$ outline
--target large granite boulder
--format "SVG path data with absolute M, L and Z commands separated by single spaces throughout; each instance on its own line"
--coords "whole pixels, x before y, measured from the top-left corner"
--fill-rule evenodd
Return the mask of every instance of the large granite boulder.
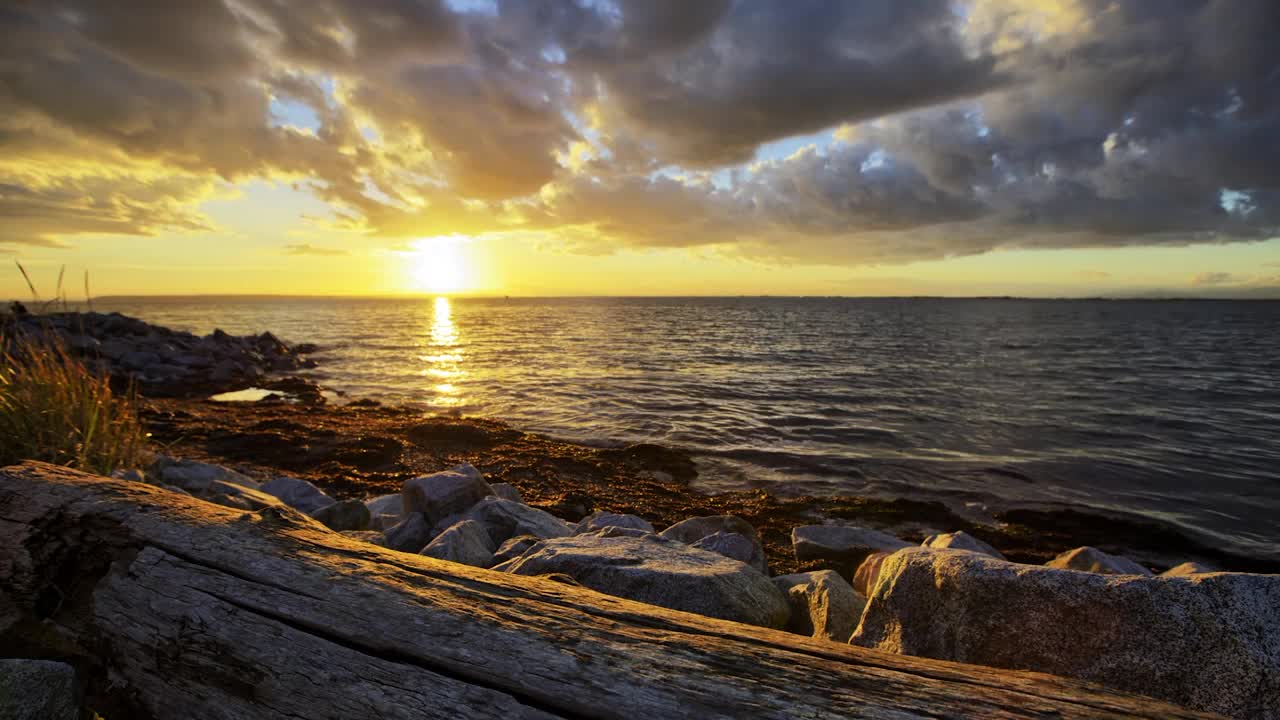
M 654 529 L 653 525 L 644 519 L 634 515 L 597 511 L 581 520 L 575 527 L 574 534 L 580 534 L 597 531 L 605 527 L 622 527 L 638 529 L 646 532 L 653 533 Z
M 449 527 L 423 548 L 420 554 L 447 561 L 478 567 L 488 567 L 493 563 L 495 546 L 490 538 L 486 528 L 481 523 L 471 520 L 464 520 Z
M 1188 561 L 1173 567 L 1160 574 L 1161 577 L 1174 577 L 1219 572 L 1219 569 L 1204 563 L 1197 561 Z
M 786 594 L 791 607 L 790 620 L 785 628 L 789 632 L 842 643 L 847 643 L 857 626 L 866 602 L 839 574 L 829 570 L 822 570 L 775 577 L 771 582 Z
M 738 534 L 750 540 L 753 546 L 751 555 L 745 562 L 763 574 L 768 575 L 767 563 L 762 543 L 756 530 L 751 524 L 740 518 L 728 515 L 689 518 L 674 524 L 660 533 L 662 537 L 692 545 L 709 536 L 719 532 Z
M 533 535 L 519 535 L 508 539 L 499 546 L 493 557 L 493 564 L 497 565 L 514 559 L 522 555 L 529 549 L 543 540 Z
M 286 504 L 308 514 L 328 505 L 334 504 L 336 500 L 326 494 L 310 482 L 296 478 L 281 476 L 273 479 L 262 485 L 261 490 L 277 497 Z
M 244 487 L 259 489 L 259 483 L 241 473 L 219 465 L 161 455 L 153 463 L 143 476 L 151 483 L 176 486 L 196 495 L 208 490 L 211 484 L 218 481 L 228 482 Z
M 1117 576 L 1011 563 L 970 552 L 916 548 L 900 551 L 887 558 L 852 642 L 862 646 L 913 655 L 1007 668 L 1036 671 L 1093 681 L 1124 691 L 1154 696 L 1193 708 L 1232 716 L 1280 720 L 1280 575 L 1218 573 L 1163 578 L 1133 575 Z
M 981 553 L 1002 560 L 1006 558 L 991 545 L 963 531 L 929 536 L 923 541 L 922 546 L 937 549 L 947 549 L 966 550 Z
M 334 531 L 360 531 L 369 529 L 371 520 L 370 512 L 364 502 L 357 500 L 346 500 L 331 504 L 312 512 L 311 516 Z
M 460 520 L 475 520 L 485 526 L 495 546 L 499 546 L 511 537 L 519 535 L 531 535 L 541 538 L 554 538 L 566 536 L 571 533 L 570 527 L 554 516 L 542 510 L 509 500 L 491 496 L 483 499 L 461 515 L 447 520 L 446 526 Z
M 1095 548 L 1086 546 L 1077 548 L 1063 553 L 1046 563 L 1046 567 L 1090 572 L 1103 574 L 1152 576 L 1152 571 L 1125 557 L 1109 554 Z
M 723 619 L 776 628 L 784 627 L 790 615 L 789 604 L 784 594 L 763 575 L 748 565 L 653 534 L 632 535 L 640 531 L 623 528 L 606 528 L 598 532 L 541 541 L 517 558 L 494 568 L 522 575 L 566 574 L 584 586 L 605 593 L 660 606 Z
M 385 547 L 402 552 L 419 553 L 432 539 L 432 528 L 422 513 L 415 512 L 408 514 L 397 524 L 384 531 Z
M 7 720 L 80 720 L 79 701 L 74 668 L 70 664 L 54 661 L 30 659 L 0 659 L 0 718 Z
M 193 496 L 221 505 L 251 511 L 256 511 L 271 507 L 280 507 L 285 504 L 277 497 L 253 488 L 221 480 L 214 480 L 208 484 L 204 490 L 193 494 Z
M 746 563 L 751 564 L 758 559 L 755 542 L 741 534 L 720 531 L 706 536 L 693 543 L 692 547 L 718 553 L 724 556 Z M 759 570 L 762 568 L 758 565 L 752 565 Z
M 792 541 L 796 559 L 802 563 L 818 561 L 833 565 L 845 578 L 852 578 L 856 569 L 868 555 L 878 552 L 892 552 L 912 545 L 892 535 L 866 527 L 827 525 L 809 525 L 792 528 Z
M 370 513 L 371 517 L 376 517 L 380 515 L 402 516 L 404 514 L 403 507 L 403 493 L 393 493 L 372 498 L 364 502 Z
M 885 552 L 875 552 L 865 557 L 852 574 L 852 586 L 857 593 L 864 596 L 869 596 L 879 577 L 880 570 L 884 561 L 893 553 Z
M 462 464 L 450 470 L 410 479 L 405 482 L 402 490 L 404 514 L 419 512 L 433 525 L 448 517 L 464 512 L 486 497 L 493 495 L 492 489 L 475 468 L 468 464 Z
M 494 495 L 500 498 L 515 502 L 524 503 L 522 496 L 518 489 L 512 485 L 507 483 L 492 483 L 490 486 Z

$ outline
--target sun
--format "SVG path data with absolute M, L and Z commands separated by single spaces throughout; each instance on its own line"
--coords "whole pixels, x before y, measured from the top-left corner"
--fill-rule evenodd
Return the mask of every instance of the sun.
M 448 293 L 468 289 L 471 285 L 471 270 L 465 247 L 467 238 L 455 235 L 416 239 L 410 244 L 411 250 L 405 254 L 410 285 L 416 290 L 438 293 Z

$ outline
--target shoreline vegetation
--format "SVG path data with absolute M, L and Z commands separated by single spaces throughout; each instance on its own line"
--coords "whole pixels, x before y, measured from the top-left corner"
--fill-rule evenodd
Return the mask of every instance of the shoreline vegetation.
M 133 413 L 150 446 L 144 462 L 135 449 L 106 463 L 65 462 L 124 481 L 142 483 L 250 513 L 298 511 L 353 541 L 519 575 L 538 575 L 663 607 L 905 654 L 1061 674 L 1239 717 L 1280 718 L 1280 654 L 1274 641 L 1280 597 L 1276 576 L 1280 561 L 1225 553 L 1154 520 L 1061 508 L 1016 508 L 994 513 L 995 524 L 974 524 L 938 501 L 901 498 L 779 496 L 762 490 L 707 495 L 691 489 L 698 463 L 686 452 L 649 443 L 607 449 L 582 445 L 516 429 L 497 419 L 436 416 L 363 398 L 335 405 L 318 384 L 292 373 L 315 366 L 315 345 L 285 343 L 270 333 L 236 338 L 219 330 L 201 338 L 117 314 L 63 312 L 32 314 L 16 309 L 0 317 L 5 388 L 20 380 L 61 382 L 69 363 L 83 362 L 94 407 Z M 255 402 L 219 402 L 209 397 L 252 387 L 270 392 Z M 1096 641 L 1091 623 L 1136 635 L 1132 641 Z M 1203 667 L 1166 668 L 1161 654 L 1186 660 L 1216 652 Z M 1058 622 L 1080 622 L 1079 628 L 1037 628 L 1047 613 Z M 1008 629 L 1037 638 L 1009 647 Z M 1 471 L 28 479 L 46 470 Z M 19 358 L 43 356 L 53 361 L 22 364 Z M 1138 626 L 1163 625 L 1154 635 Z

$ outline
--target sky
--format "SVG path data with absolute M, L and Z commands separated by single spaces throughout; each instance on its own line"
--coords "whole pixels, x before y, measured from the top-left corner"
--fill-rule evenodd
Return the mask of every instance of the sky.
M 87 273 L 92 294 L 885 295 L 1171 296 L 1280 297 L 1280 2 L 1262 0 L 190 0 L 43 0 L 0 3 L 0 298 L 28 295 L 17 260 L 47 296 L 64 266 L 69 297 L 78 298 Z

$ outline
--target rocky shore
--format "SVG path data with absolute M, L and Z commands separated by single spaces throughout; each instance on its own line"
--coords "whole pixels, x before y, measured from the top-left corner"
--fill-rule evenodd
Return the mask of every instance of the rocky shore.
M 219 332 L 200 339 L 113 314 L 9 318 L 27 334 L 58 332 L 69 346 L 143 392 L 142 417 L 162 452 L 146 467 L 118 470 L 117 476 L 253 513 L 285 505 L 350 538 L 402 552 L 511 574 L 540 576 L 653 605 L 892 652 L 1074 677 L 1235 717 L 1280 718 L 1280 577 L 1269 561 L 1228 555 L 1151 521 L 1062 510 L 1010 510 L 997 515 L 995 524 L 974 524 L 940 503 L 907 499 L 780 497 L 759 491 L 706 496 L 690 490 L 697 462 L 679 450 L 644 444 L 614 449 L 587 447 L 517 430 L 495 419 L 429 417 L 416 410 L 364 401 L 330 405 L 312 382 L 284 375 L 311 365 L 315 347 L 289 346 L 267 333 L 239 339 Z M 251 386 L 281 388 L 281 393 L 253 403 L 212 402 L 207 395 Z

